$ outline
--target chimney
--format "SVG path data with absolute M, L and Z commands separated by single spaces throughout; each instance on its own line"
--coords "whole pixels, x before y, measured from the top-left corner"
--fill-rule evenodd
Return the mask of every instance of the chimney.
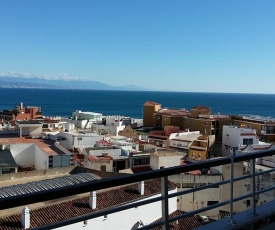
M 26 229 L 30 228 L 30 215 L 28 207 L 26 207 L 22 209 L 22 213 L 21 222 L 22 228 Z
M 91 193 L 90 191 L 89 202 L 89 206 L 93 209 L 97 208 L 96 207 L 96 191 L 92 191 Z
M 144 181 L 140 181 L 139 183 L 138 181 L 138 192 L 142 195 L 144 195 Z

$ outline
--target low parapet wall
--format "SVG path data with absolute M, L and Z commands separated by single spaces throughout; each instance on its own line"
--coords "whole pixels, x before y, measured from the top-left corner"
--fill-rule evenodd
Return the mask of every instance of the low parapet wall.
M 44 179 L 48 179 L 44 177 L 59 176 L 63 176 L 71 174 L 86 173 L 93 173 L 103 178 L 126 175 L 122 173 L 110 172 L 100 171 L 82 167 L 76 166 L 72 166 L 70 167 L 63 167 L 50 169 L 44 170 L 38 170 L 21 172 L 15 173 L 1 174 L 0 177 L 0 181 L 5 181 L 14 180 L 25 179 L 35 177 L 40 177 Z
M 61 168 L 56 168 L 44 170 L 38 170 L 22 172 L 5 174 L 1 174 L 0 177 L 0 181 L 12 180 L 23 179 L 33 177 L 41 177 L 58 175 L 62 176 L 63 175 L 67 175 L 71 173 L 75 167 L 63 167 Z
M 71 174 L 84 173 L 93 173 L 103 178 L 105 178 L 119 176 L 128 175 L 123 173 L 111 172 L 95 170 L 83 167 L 76 166 L 71 172 Z

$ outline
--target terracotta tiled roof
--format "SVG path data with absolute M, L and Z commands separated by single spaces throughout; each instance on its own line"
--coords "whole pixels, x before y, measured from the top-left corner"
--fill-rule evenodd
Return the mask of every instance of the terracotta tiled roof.
M 196 106 L 191 109 L 205 109 L 210 110 L 210 108 L 205 106 Z
M 177 221 L 171 222 L 169 225 L 169 229 L 172 230 L 192 230 L 199 227 L 212 222 L 216 220 L 210 219 L 205 220 L 198 216 L 189 216 L 191 217 L 186 217 L 181 219 Z M 184 211 L 177 210 L 169 215 L 169 218 L 175 217 L 179 215 L 181 215 L 185 213 Z M 160 230 L 162 229 L 161 226 L 160 227 L 156 227 L 151 230 Z M 158 221 L 152 222 L 155 223 L 159 222 L 162 220 L 160 219 L 156 220 Z
M 99 140 L 101 141 L 96 141 L 96 143 L 106 146 L 112 146 L 112 144 L 107 141 L 103 140 Z
M 150 106 L 161 105 L 158 103 L 150 101 L 146 101 L 144 104 L 144 106 Z
M 60 122 L 56 120 L 52 120 L 47 118 L 48 119 L 45 119 L 41 122 L 44 123 L 53 124 L 54 123 L 58 123 Z
M 162 109 L 158 111 L 157 110 L 156 114 L 168 115 L 173 116 L 184 116 L 190 113 L 186 110 L 178 109 Z
M 240 136 L 256 136 L 256 134 L 254 133 L 241 133 Z
M 16 120 L 10 120 L 9 123 L 13 126 L 17 125 L 16 124 Z
M 0 139 L 0 144 L 35 144 L 44 152 L 49 155 L 57 155 L 64 154 L 64 152 L 63 152 L 56 147 L 55 148 L 54 142 L 55 141 L 43 139 L 34 139 L 27 137 L 21 137 L 9 135 L 5 136 L 6 135 L 2 135 Z
M 113 158 L 112 157 L 107 155 L 105 156 L 100 156 L 88 155 L 86 156 L 88 160 L 92 161 L 105 160 L 113 160 Z
M 137 189 L 138 188 L 137 184 L 133 184 L 122 187 L 117 188 L 110 190 L 106 190 L 101 192 L 97 192 L 97 208 L 93 210 L 93 209 L 89 207 L 88 200 L 88 196 L 83 197 L 44 207 L 33 210 L 30 210 L 30 214 L 31 218 L 30 222 L 31 228 L 35 228 L 47 225 L 91 213 L 96 211 L 136 200 L 156 194 L 160 193 L 161 186 L 160 179 L 151 180 L 145 181 L 144 196 L 140 195 Z M 9 230 L 23 229 L 21 226 L 21 213 L 16 214 L 0 218 L 0 229 Z M 175 189 L 176 185 L 169 181 L 169 189 Z

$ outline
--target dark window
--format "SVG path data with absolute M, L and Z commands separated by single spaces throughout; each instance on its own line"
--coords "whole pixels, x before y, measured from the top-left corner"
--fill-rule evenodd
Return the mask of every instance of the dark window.
M 207 206 L 213 205 L 219 203 L 218 201 L 207 201 Z
M 244 139 L 243 140 L 243 145 L 249 145 L 253 144 L 253 139 L 251 138 L 246 138 Z
M 106 171 L 106 165 L 101 165 L 100 168 L 101 171 Z
M 250 206 L 250 200 L 246 200 L 246 205 L 249 206 Z
M 194 188 L 195 184 L 194 186 L 194 183 L 182 183 L 182 188 Z

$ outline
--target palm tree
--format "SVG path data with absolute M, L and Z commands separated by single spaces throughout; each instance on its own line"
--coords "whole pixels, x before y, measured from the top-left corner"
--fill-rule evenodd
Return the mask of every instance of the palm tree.
M 12 113 L 15 117 L 15 121 L 17 116 L 20 112 L 20 107 L 19 106 L 15 106 L 12 111 Z

